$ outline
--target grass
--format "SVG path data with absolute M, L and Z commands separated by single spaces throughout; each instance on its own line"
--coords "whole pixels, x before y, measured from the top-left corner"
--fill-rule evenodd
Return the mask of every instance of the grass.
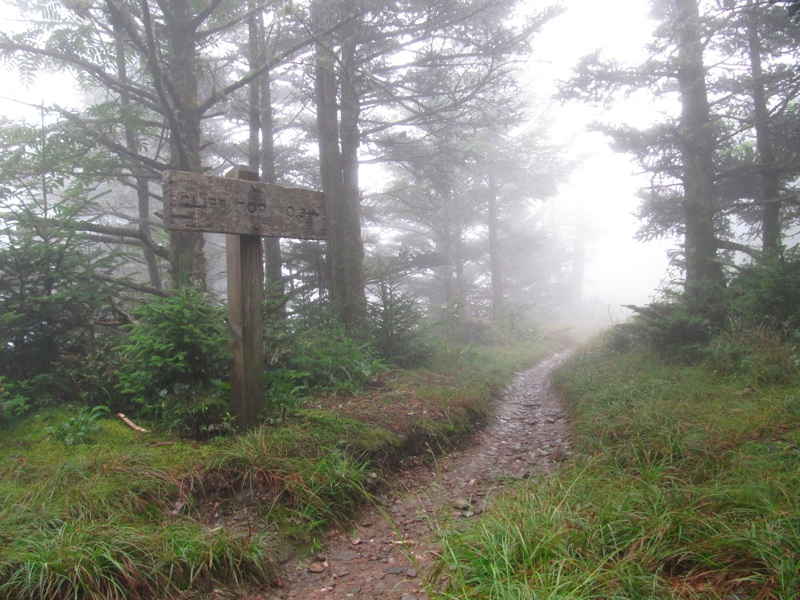
M 0 446 L 0 598 L 115 598 L 176 596 L 185 589 L 203 587 L 214 581 L 237 582 L 271 578 L 276 565 L 269 559 L 270 543 L 265 533 L 244 534 L 224 528 L 213 528 L 199 519 L 192 506 L 197 479 L 193 472 L 210 451 L 180 441 L 164 446 L 150 446 L 116 421 L 104 420 L 96 444 L 67 446 L 43 434 L 45 423 L 60 423 L 72 413 L 66 409 L 42 411 L 10 428 L 6 428 Z
M 512 373 L 548 351 L 544 344 L 463 348 L 444 354 L 430 370 L 396 371 L 388 387 L 366 390 L 348 400 L 352 406 L 363 404 L 369 394 L 387 415 L 349 415 L 347 402 L 318 408 L 316 398 L 306 407 L 291 412 L 281 426 L 264 427 L 233 438 L 219 438 L 200 443 L 167 437 L 157 433 L 139 434 L 112 418 L 99 419 L 100 428 L 69 447 L 46 432 L 75 416 L 73 407 L 47 408 L 3 426 L 0 437 L 0 600 L 23 598 L 178 598 L 220 586 L 266 586 L 277 578 L 278 560 L 290 544 L 312 546 L 322 530 L 350 520 L 382 479 L 384 469 L 413 451 L 430 452 L 430 447 L 448 447 L 462 441 L 488 411 L 494 393 Z M 404 424 L 399 432 L 392 429 L 401 416 Z
M 436 574 L 441 598 L 705 598 L 800 599 L 800 415 L 796 378 L 773 378 L 777 385 L 740 371 L 723 374 L 707 366 L 674 366 L 644 354 L 618 355 L 594 348 L 575 355 L 561 370 L 556 380 L 571 404 L 575 430 L 575 458 L 557 474 L 526 482 L 505 495 L 487 514 L 462 532 L 444 534 L 442 558 Z

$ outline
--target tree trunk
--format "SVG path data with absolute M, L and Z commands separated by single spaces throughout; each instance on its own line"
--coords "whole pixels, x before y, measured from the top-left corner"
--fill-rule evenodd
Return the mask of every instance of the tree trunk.
M 780 191 L 780 184 L 775 166 L 775 157 L 770 128 L 770 116 L 764 82 L 764 76 L 762 64 L 762 49 L 758 31 L 758 11 L 752 8 L 747 13 L 747 26 L 749 57 L 751 70 L 754 119 L 759 168 L 758 175 L 760 197 L 756 198 L 762 204 L 762 248 L 765 254 L 776 254 L 781 248 L 781 229 L 780 214 L 781 210 Z
M 315 95 L 322 187 L 326 197 L 328 221 L 328 240 L 329 290 L 332 302 L 344 324 L 355 330 L 364 322 L 366 305 L 363 275 L 363 247 L 360 230 L 357 153 L 359 140 L 357 121 L 359 114 L 358 98 L 352 85 L 352 74 L 345 72 L 342 93 L 342 127 L 340 147 L 339 109 L 337 99 L 339 89 L 336 72 L 336 56 L 334 52 L 332 34 L 319 35 L 315 50 Z M 316 0 L 312 6 L 312 18 L 318 31 L 326 31 L 332 20 L 326 9 L 324 0 Z M 341 59 L 345 66 L 352 68 L 352 46 L 348 46 L 348 57 Z
M 149 181 L 145 169 L 139 164 L 135 164 L 132 169 L 137 197 L 138 219 L 138 229 L 143 239 L 150 241 L 142 246 L 143 254 L 147 267 L 150 285 L 157 290 L 162 290 L 162 278 L 157 258 L 153 249 L 155 245 L 152 239 L 150 223 L 150 202 Z M 120 81 L 124 84 L 128 84 L 127 65 L 124 38 L 124 34 L 115 22 L 113 26 L 115 35 L 116 49 L 117 75 Z M 124 133 L 126 148 L 133 154 L 138 153 L 138 146 L 136 134 L 127 123 L 124 127 Z M 123 87 L 120 96 L 120 103 L 124 112 L 132 106 L 129 92 Z
M 168 44 L 168 76 L 173 94 L 173 105 L 176 121 L 171 133 L 172 167 L 178 170 L 201 173 L 201 117 L 197 102 L 198 95 L 197 66 L 196 32 L 189 0 L 172 0 L 169 4 L 164 4 Z M 171 273 L 174 287 L 193 285 L 202 289 L 206 288 L 206 265 L 204 253 L 204 237 L 202 233 L 178 231 L 170 231 L 171 251 Z
M 273 184 L 277 183 L 277 175 L 275 167 L 274 134 L 274 124 L 272 112 L 271 77 L 267 70 L 261 78 L 261 137 L 262 141 L 261 154 L 261 169 L 263 181 Z M 283 273 L 283 260 L 282 256 L 280 238 L 276 237 L 264 237 L 263 242 L 266 266 L 267 300 L 280 301 L 286 294 Z M 284 312 L 282 303 L 280 313 Z
M 356 80 L 356 66 L 355 51 L 357 31 L 356 18 L 350 18 L 349 25 L 344 28 L 342 49 L 341 104 L 341 130 L 343 197 L 340 206 L 341 241 L 344 264 L 342 309 L 344 322 L 357 330 L 366 323 L 366 305 L 365 284 L 363 270 L 364 250 L 361 232 L 358 149 L 360 145 L 360 132 L 359 128 L 360 104 Z
M 327 261 L 328 265 L 328 289 L 332 300 L 342 297 L 342 283 L 339 277 L 343 270 L 340 244 L 338 242 L 341 228 L 337 209 L 343 198 L 342 161 L 339 144 L 337 94 L 338 90 L 334 65 L 334 57 L 327 46 L 330 42 L 330 35 L 317 43 L 315 51 L 315 100 L 321 183 L 326 198 L 328 225 Z
M 249 84 L 249 135 L 248 166 L 253 170 L 261 173 L 260 180 L 275 185 L 277 181 L 274 160 L 274 152 L 272 108 L 271 104 L 270 73 L 268 69 L 262 76 Z M 265 260 L 265 298 L 269 301 L 279 301 L 284 295 L 280 238 L 274 237 L 263 237 L 262 242 L 262 250 Z M 266 60 L 265 35 L 262 14 L 255 12 L 255 0 L 249 0 L 248 6 L 253 12 L 248 21 L 248 63 L 251 71 L 261 68 Z
M 567 291 L 568 296 L 567 300 L 569 307 L 578 309 L 581 305 L 583 300 L 583 284 L 585 272 L 586 260 L 586 241 L 588 233 L 585 208 L 582 200 L 576 208 L 575 225 L 575 237 L 573 243 L 570 278 L 568 283 L 569 287 Z
M 490 170 L 488 177 L 488 244 L 492 299 L 492 313 L 494 317 L 500 316 L 504 308 L 504 295 L 503 276 L 498 237 L 499 229 L 499 220 L 495 174 Z
M 710 115 L 703 58 L 702 26 L 700 20 L 697 0 L 675 0 L 679 67 L 677 76 L 681 102 L 681 114 L 680 129 L 683 170 L 685 229 L 685 264 L 686 273 L 685 290 L 690 310 L 717 322 L 722 316 L 722 293 L 724 285 L 724 274 L 718 258 L 714 224 L 715 210 L 713 198 L 715 171 L 714 163 L 715 141 Z

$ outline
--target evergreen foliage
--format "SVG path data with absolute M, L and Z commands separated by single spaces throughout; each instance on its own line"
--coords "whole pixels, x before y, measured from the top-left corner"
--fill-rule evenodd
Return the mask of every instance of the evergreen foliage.
M 305 374 L 297 380 L 311 388 L 332 389 L 339 393 L 353 393 L 386 367 L 370 343 L 361 342 L 349 336 L 344 325 L 330 322 L 325 328 L 313 327 L 297 331 L 292 338 L 290 350 L 281 364 L 292 372 Z
M 692 313 L 680 298 L 670 302 L 655 302 L 642 307 L 628 306 L 636 313 L 629 323 L 618 325 L 608 334 L 611 347 L 620 351 L 628 351 L 636 347 L 649 349 L 666 357 L 688 359 L 702 349 L 711 339 L 715 330 L 707 318 Z
M 41 395 L 52 394 L 69 397 L 77 392 L 69 386 L 69 378 L 59 377 L 60 370 L 89 353 L 104 333 L 95 323 L 101 313 L 110 309 L 109 300 L 116 292 L 107 280 L 120 263 L 120 255 L 95 242 L 84 227 L 97 205 L 99 194 L 81 178 L 71 175 L 71 153 L 81 150 L 83 146 L 67 135 L 47 135 L 47 131 L 20 126 L 3 130 L 0 136 L 0 185 L 3 193 L 0 199 L 0 355 L 0 374 L 14 380 L 31 382 Z
M 28 399 L 23 392 L 27 386 L 25 382 L 9 382 L 4 376 L 0 376 L 0 426 L 8 423 L 17 417 L 26 413 L 29 409 Z
M 774 255 L 766 254 L 742 266 L 732 280 L 729 287 L 731 310 L 734 317 L 745 325 L 754 326 L 762 325 L 785 338 L 794 338 L 800 334 L 800 254 L 797 246 Z
M 405 367 L 421 364 L 431 353 L 429 334 L 424 327 L 424 316 L 419 306 L 418 298 L 405 289 L 400 276 L 382 271 L 379 275 L 378 280 L 369 287 L 373 295 L 368 305 L 368 321 L 370 336 L 380 357 L 387 362 Z
M 196 435 L 202 434 L 209 425 L 222 423 L 226 415 L 227 402 L 226 385 L 222 383 L 227 376 L 230 363 L 228 338 L 223 307 L 212 302 L 206 294 L 194 288 L 182 288 L 164 298 L 158 298 L 143 306 L 136 313 L 137 321 L 129 327 L 128 335 L 117 348 L 123 360 L 119 373 L 119 390 L 133 399 L 143 410 L 166 426 Z
M 792 370 L 795 359 L 784 342 L 796 343 L 800 336 L 800 261 L 796 247 L 776 254 L 763 254 L 740 267 L 728 286 L 720 304 L 726 316 L 722 324 L 714 323 L 690 310 L 682 295 L 671 295 L 665 300 L 642 306 L 628 306 L 636 313 L 629 321 L 610 328 L 604 335 L 610 350 L 623 353 L 647 350 L 668 358 L 694 363 L 706 357 L 723 372 L 731 373 L 739 369 L 743 372 L 760 371 L 764 380 L 776 381 Z M 772 356 L 772 367 L 762 361 L 765 356 Z

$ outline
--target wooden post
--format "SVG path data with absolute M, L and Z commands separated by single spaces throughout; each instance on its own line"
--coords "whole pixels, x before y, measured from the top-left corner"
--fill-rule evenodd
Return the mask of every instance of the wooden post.
M 326 239 L 325 195 L 313 191 L 259 183 L 258 174 L 247 167 L 238 166 L 227 173 L 225 178 L 207 176 L 191 172 L 167 171 L 163 175 L 164 197 L 164 228 L 170 230 L 226 233 L 226 245 L 230 343 L 232 351 L 231 378 L 231 410 L 237 428 L 243 430 L 257 426 L 264 403 L 262 302 L 263 298 L 263 265 L 260 236 L 287 237 L 301 239 Z
M 231 374 L 231 408 L 237 429 L 248 429 L 257 426 L 264 402 L 263 343 L 263 319 L 262 314 L 263 292 L 263 265 L 260 236 L 228 234 L 226 238 L 227 275 L 229 313 L 229 330 L 232 355 Z M 225 175 L 230 178 L 258 182 L 258 173 L 242 167 L 236 167 Z

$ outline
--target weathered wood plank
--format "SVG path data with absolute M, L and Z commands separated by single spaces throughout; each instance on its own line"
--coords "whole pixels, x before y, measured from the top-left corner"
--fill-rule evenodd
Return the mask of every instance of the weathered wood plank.
M 228 321 L 232 356 L 231 371 L 231 412 L 236 427 L 242 430 L 257 427 L 264 404 L 262 303 L 263 299 L 263 263 L 260 237 L 255 235 L 238 235 L 228 234 L 226 238 L 228 297 Z M 236 167 L 225 176 L 242 180 L 257 180 L 258 173 Z
M 163 176 L 164 194 L 164 225 L 166 229 L 305 239 L 325 239 L 327 224 L 324 193 L 307 190 L 285 187 L 250 181 L 209 176 L 181 171 L 166 171 Z

